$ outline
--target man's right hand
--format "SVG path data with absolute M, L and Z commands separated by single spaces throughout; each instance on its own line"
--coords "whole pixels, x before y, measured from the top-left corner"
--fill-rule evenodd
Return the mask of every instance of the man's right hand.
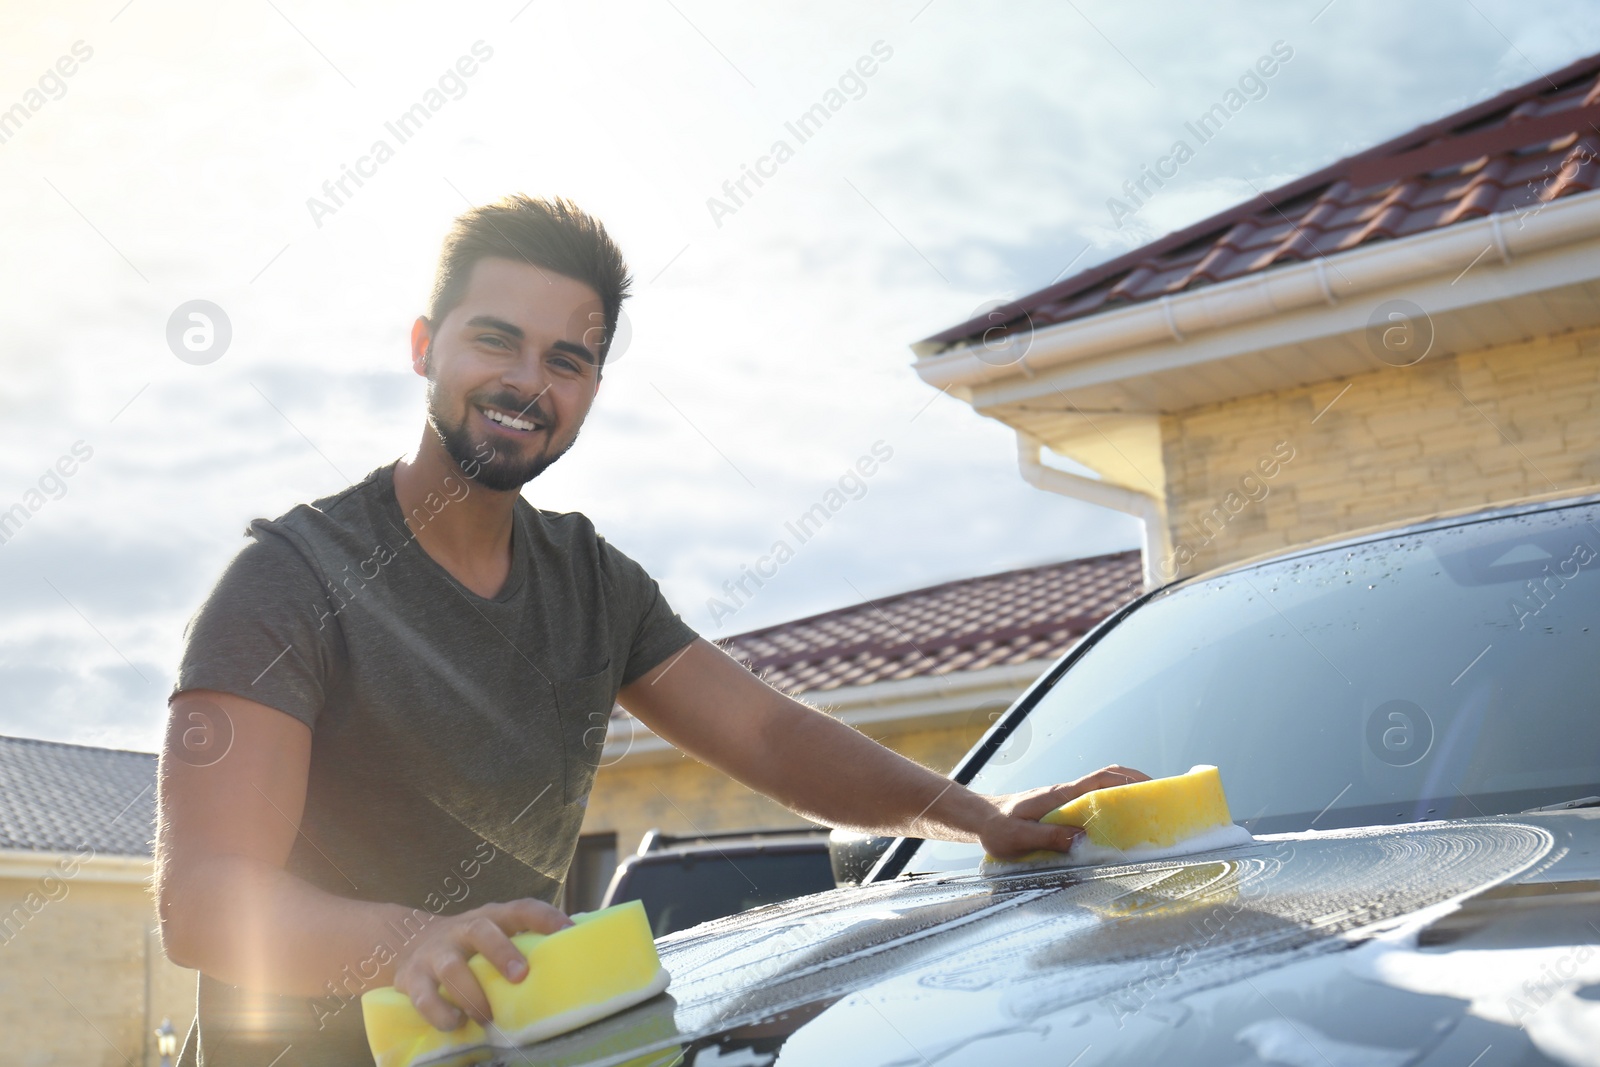
M 396 928 L 409 925 L 416 913 L 408 906 L 344 898 L 312 886 L 283 869 L 300 830 L 309 770 L 312 733 L 306 724 L 274 708 L 219 691 L 187 690 L 175 696 L 160 764 L 157 854 L 157 895 L 163 947 L 172 961 L 233 985 L 290 996 L 325 997 L 336 991 L 333 981 L 356 961 L 371 959 L 374 945 L 390 944 Z M 406 994 L 432 1026 L 453 1030 L 468 1017 L 488 1022 L 491 1008 L 465 960 L 480 952 L 513 983 L 526 976 L 526 962 L 509 937 L 524 931 L 551 933 L 572 924 L 561 911 L 536 899 L 487 904 L 454 916 L 435 916 L 375 974 L 361 973 L 372 985 L 392 984 Z M 444 986 L 454 1004 L 439 995 Z
M 549 934 L 572 925 L 572 920 L 558 909 L 537 899 L 526 898 L 508 902 L 487 904 L 455 915 L 435 919 L 396 956 L 393 985 L 410 999 L 421 1015 L 432 1025 L 446 1032 L 460 1027 L 469 1017 L 483 1026 L 492 1019 L 488 998 L 465 961 L 479 952 L 513 984 L 522 981 L 528 973 L 526 959 L 511 941 L 511 935 L 528 931 Z M 441 995 L 441 986 L 450 998 Z

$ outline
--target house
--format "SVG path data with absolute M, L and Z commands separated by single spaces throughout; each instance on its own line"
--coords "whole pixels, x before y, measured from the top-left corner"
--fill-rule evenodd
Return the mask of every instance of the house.
M 157 758 L 150 754 L 0 736 L 0 1033 L 5 1034 L 4 1062 L 39 1067 L 46 1065 L 158 1064 L 152 1032 L 167 1017 L 181 1034 L 188 1028 L 194 1011 L 195 973 L 172 965 L 161 951 L 151 891 Z
M 1137 595 L 1141 583 L 1138 553 L 1121 552 L 942 583 L 729 637 L 719 642 L 726 651 L 777 688 L 825 710 L 905 756 L 946 773 L 1024 689 L 1095 624 Z M 783 807 L 684 754 L 618 708 L 610 726 L 566 891 L 569 911 L 593 906 L 605 889 L 620 853 L 632 852 L 648 828 L 684 833 L 810 826 Z
M 1600 147 L 1600 56 L 1593 56 L 1401 135 L 913 345 L 915 373 L 1015 431 L 1022 475 L 1034 485 L 1135 515 L 1144 521 L 1144 577 L 1150 586 L 1223 563 L 1373 526 L 1523 498 L 1600 489 Z M 1090 478 L 1048 462 L 1051 452 L 1090 469 Z

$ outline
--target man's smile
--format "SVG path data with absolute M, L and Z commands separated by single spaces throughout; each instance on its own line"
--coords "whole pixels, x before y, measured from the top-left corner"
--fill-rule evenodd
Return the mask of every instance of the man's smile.
M 498 408 L 477 404 L 477 409 L 492 423 L 503 430 L 515 434 L 527 434 L 541 431 L 547 428 L 543 422 L 524 414 L 519 414 Z

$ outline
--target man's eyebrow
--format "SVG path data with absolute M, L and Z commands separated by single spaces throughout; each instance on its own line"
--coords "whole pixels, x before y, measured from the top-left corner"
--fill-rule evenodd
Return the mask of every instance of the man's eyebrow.
M 520 341 L 526 337 L 524 329 L 511 323 L 489 315 L 477 315 L 468 320 L 466 324 L 469 328 L 473 327 L 494 329 Z M 551 348 L 558 351 L 562 351 L 579 357 L 591 365 L 597 365 L 597 358 L 585 347 L 573 342 L 561 340 L 552 343 Z
M 559 340 L 552 343 L 551 348 L 555 350 L 569 353 L 578 356 L 591 365 L 596 365 L 596 358 L 588 349 L 573 342 Z
M 468 320 L 466 326 L 471 327 L 483 327 L 493 329 L 519 340 L 525 338 L 525 333 L 523 329 L 509 322 L 487 315 L 478 315 Z

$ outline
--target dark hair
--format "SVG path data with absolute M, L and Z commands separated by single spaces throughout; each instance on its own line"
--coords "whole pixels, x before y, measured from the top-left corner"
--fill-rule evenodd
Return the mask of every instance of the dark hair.
M 572 201 L 561 198 L 535 198 L 515 193 L 490 204 L 475 207 L 456 218 L 445 238 L 429 302 L 427 317 L 434 328 L 460 302 L 474 265 L 483 258 L 499 257 L 522 261 L 582 283 L 594 290 L 602 303 L 604 333 L 598 350 L 602 366 L 615 332 L 622 303 L 629 294 L 632 280 L 621 253 L 600 222 L 577 207 Z

